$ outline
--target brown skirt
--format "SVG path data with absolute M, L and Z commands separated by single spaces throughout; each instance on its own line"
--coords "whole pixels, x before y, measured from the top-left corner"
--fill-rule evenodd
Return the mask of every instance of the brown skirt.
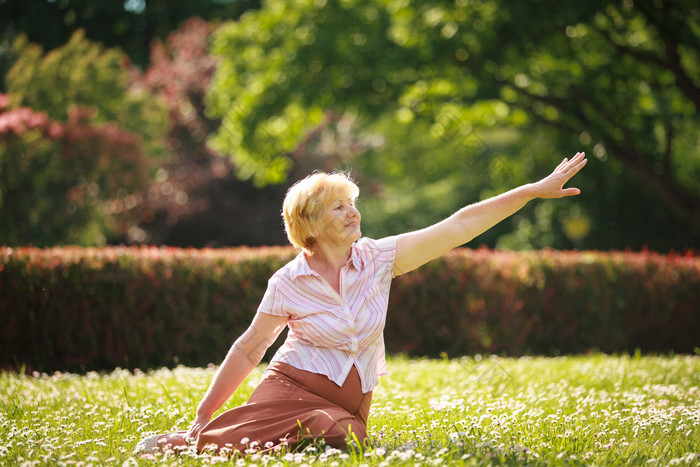
M 254 446 L 266 450 L 274 446 L 286 445 L 292 448 L 305 440 L 323 438 L 328 446 L 344 448 L 349 431 L 362 443 L 367 438 L 366 427 L 372 392 L 362 394 L 359 374 L 354 366 L 341 388 L 325 376 L 297 369 L 285 363 L 273 362 L 266 371 L 261 382 L 254 391 L 247 403 L 222 414 L 207 424 L 199 434 L 197 448 L 202 451 L 207 445 L 214 444 L 220 449 L 227 446 L 244 452 Z

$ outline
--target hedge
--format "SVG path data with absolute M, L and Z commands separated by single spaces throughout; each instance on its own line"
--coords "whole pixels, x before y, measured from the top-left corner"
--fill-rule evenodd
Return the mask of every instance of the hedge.
M 394 279 L 385 332 L 387 352 L 429 356 L 492 353 L 509 355 L 602 352 L 692 353 L 700 343 L 700 258 L 693 255 L 664 255 L 648 252 L 571 252 L 549 251 L 523 252 L 459 249 L 412 272 Z M 219 363 L 232 342 L 250 323 L 271 274 L 295 256 L 291 248 L 279 247 L 194 250 L 156 247 L 83 249 L 78 247 L 46 249 L 26 248 L 0 248 L 1 367 L 16 369 L 82 371 L 120 367 L 132 368 Z
M 700 343 L 700 257 L 691 255 L 664 255 L 648 252 L 567 252 L 547 250 L 531 252 L 479 250 L 455 250 L 443 258 L 397 279 L 391 296 L 386 337 L 388 348 L 394 351 L 433 355 L 439 351 L 452 355 L 495 353 L 510 355 L 602 352 L 609 353 L 630 353 L 638 351 L 649 353 L 693 353 Z
M 0 252 L 0 305 L 4 324 L 0 330 L 2 357 L 1 366 L 19 368 L 23 365 L 34 369 L 87 370 L 120 367 L 139 368 L 177 364 L 202 365 L 221 360 L 231 343 L 249 324 L 271 274 L 294 256 L 291 250 L 283 248 L 216 250 L 191 250 L 167 248 L 111 248 L 89 249 L 76 248 L 46 249 L 19 248 Z

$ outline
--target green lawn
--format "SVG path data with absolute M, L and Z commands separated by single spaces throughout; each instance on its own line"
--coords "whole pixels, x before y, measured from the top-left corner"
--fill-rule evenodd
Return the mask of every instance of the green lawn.
M 576 357 L 506 359 L 493 357 L 434 360 L 389 359 L 389 372 L 375 391 L 369 426 L 374 446 L 370 449 L 341 451 L 314 446 L 301 453 L 271 456 L 259 454 L 232 460 L 211 454 L 197 455 L 190 451 L 158 457 L 157 461 L 190 465 L 215 462 L 264 465 L 343 464 L 392 465 L 396 464 L 533 465 L 697 465 L 700 461 L 700 356 L 647 357 L 616 357 L 596 355 Z M 215 369 L 174 368 L 143 373 L 120 370 L 103 374 L 65 374 L 22 376 L 0 372 L 0 465 L 41 464 L 149 464 L 153 461 L 130 458 L 131 449 L 142 435 L 186 428 Z M 226 409 L 244 402 L 262 373 L 262 366 L 254 372 L 231 399 Z

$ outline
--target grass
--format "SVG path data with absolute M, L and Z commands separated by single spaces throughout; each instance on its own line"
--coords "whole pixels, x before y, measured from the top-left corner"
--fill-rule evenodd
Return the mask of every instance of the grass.
M 245 459 L 229 459 L 208 453 L 197 455 L 192 452 L 157 456 L 156 461 L 187 465 L 220 462 L 242 465 L 364 464 L 381 466 L 398 464 L 415 465 L 697 465 L 700 461 L 700 356 L 643 357 L 594 355 L 552 358 L 472 358 L 433 360 L 389 359 L 389 375 L 381 379 L 375 392 L 369 423 L 373 446 L 365 449 L 340 451 L 316 444 L 299 453 L 249 456 Z M 143 435 L 187 428 L 197 403 L 214 374 L 214 368 L 199 369 L 180 367 L 172 370 L 160 369 L 146 373 L 117 370 L 109 373 L 30 375 L 0 372 L 0 465 L 43 464 L 148 465 L 154 462 L 130 457 L 134 445 Z M 224 408 L 231 408 L 245 401 L 264 369 L 262 365 L 248 378 Z

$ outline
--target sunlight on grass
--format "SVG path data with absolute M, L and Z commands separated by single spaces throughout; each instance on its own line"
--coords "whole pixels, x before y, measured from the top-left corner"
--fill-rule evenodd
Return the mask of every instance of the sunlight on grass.
M 236 464 L 281 465 L 324 463 L 331 465 L 446 464 L 481 465 L 562 464 L 697 465 L 700 459 L 700 356 L 647 357 L 615 357 L 596 355 L 577 357 L 508 359 L 495 357 L 434 360 L 389 359 L 389 373 L 375 390 L 369 424 L 372 446 L 366 449 L 339 451 L 316 444 L 299 453 L 283 453 L 275 456 L 257 454 L 241 459 L 189 452 L 157 456 L 157 460 L 186 465 L 219 462 Z M 147 372 L 118 370 L 108 373 L 35 375 L 0 374 L 0 464 L 9 465 L 57 463 L 148 464 L 147 460 L 131 458 L 131 450 L 143 435 L 187 428 L 195 408 L 214 374 L 214 368 L 199 369 L 180 367 Z M 254 371 L 223 409 L 244 403 L 265 369 L 263 365 Z

